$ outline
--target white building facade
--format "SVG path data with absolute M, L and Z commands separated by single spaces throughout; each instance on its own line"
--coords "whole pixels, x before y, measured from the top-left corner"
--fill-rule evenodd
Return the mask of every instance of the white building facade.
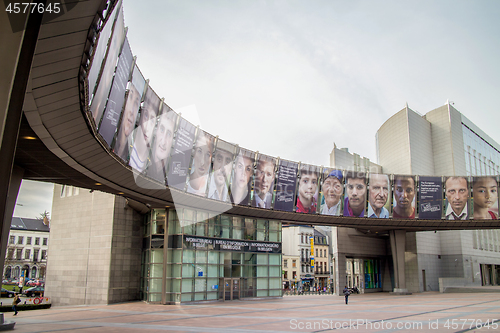
M 3 277 L 7 280 L 18 280 L 22 276 L 26 279 L 45 279 L 49 240 L 49 234 L 50 230 L 49 225 L 44 224 L 44 221 L 40 219 L 35 219 L 12 217 L 11 226 L 6 254 Z

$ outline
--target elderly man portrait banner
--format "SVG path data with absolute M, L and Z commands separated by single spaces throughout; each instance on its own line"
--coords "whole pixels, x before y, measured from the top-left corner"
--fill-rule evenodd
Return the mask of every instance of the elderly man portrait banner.
M 343 215 L 351 217 L 365 217 L 366 199 L 367 190 L 366 175 L 364 172 L 359 172 L 347 171 L 345 178 L 345 194 Z
M 256 167 L 254 178 L 254 187 L 252 203 L 252 207 L 258 207 L 268 209 L 272 208 L 273 200 L 273 195 L 275 180 L 276 159 L 272 157 L 264 155 L 259 155 Z
M 466 220 L 469 218 L 468 207 L 468 202 L 470 197 L 470 193 L 468 179 L 465 177 L 448 177 L 445 182 L 445 198 L 446 196 L 445 205 L 446 203 L 445 219 L 450 220 Z
M 473 189 L 472 193 L 473 197 L 473 219 L 483 220 L 498 219 L 498 195 L 497 176 L 485 176 L 483 177 L 474 177 L 473 182 Z
M 342 215 L 343 182 L 343 175 L 341 170 L 330 169 L 326 169 L 323 173 L 323 178 L 321 188 L 321 197 L 320 214 L 338 216 Z
M 116 69 L 115 74 L 103 117 L 99 126 L 99 133 L 110 147 L 114 137 L 120 117 L 121 117 L 122 109 L 125 99 L 125 92 L 132 68 L 133 57 L 128 40 L 126 39 L 123 46 Z
M 393 218 L 402 218 L 415 219 L 415 201 L 416 187 L 415 180 L 413 176 L 394 176 L 394 186 L 393 209 Z
M 419 219 L 441 219 L 442 214 L 443 198 L 442 180 L 441 177 L 432 177 L 420 176 L 418 181 L 419 185 L 419 211 L 418 215 Z
M 184 190 L 188 173 L 188 169 L 191 158 L 192 150 L 196 132 L 196 127 L 183 118 L 181 116 L 175 138 L 174 150 L 171 152 L 171 156 L 169 164 L 167 179 L 169 185 L 178 189 Z
M 389 176 L 384 174 L 370 174 L 369 179 L 369 198 L 368 213 L 368 217 L 373 218 L 389 218 L 389 212 L 386 206 L 390 206 L 388 202 L 388 198 L 390 197 L 390 191 L 391 185 L 389 180 Z
M 294 205 L 295 194 L 296 186 L 296 180 L 298 169 L 298 163 L 284 160 L 280 160 L 279 164 L 279 168 L 277 178 L 276 193 L 276 197 L 274 205 L 274 210 L 289 211 L 293 211 Z
M 317 210 L 318 185 L 319 175 L 319 168 L 315 166 L 309 165 L 302 165 L 300 169 L 300 174 L 298 182 L 297 198 L 296 203 L 296 212 L 306 213 L 311 214 L 315 214 Z
M 209 187 L 208 198 L 220 201 L 227 202 L 229 198 L 229 185 L 231 177 L 234 156 L 235 146 L 219 139 L 217 143 L 217 146 L 213 155 L 213 164 L 212 171 L 210 175 L 210 183 Z

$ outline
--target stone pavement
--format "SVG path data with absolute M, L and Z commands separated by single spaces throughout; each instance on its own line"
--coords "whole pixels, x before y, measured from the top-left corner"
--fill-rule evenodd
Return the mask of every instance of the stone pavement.
M 10 313 L 5 313 L 5 320 L 14 320 L 16 324 L 14 332 L 72 332 L 84 333 L 103 332 L 109 333 L 150 332 L 233 332 L 241 333 L 265 332 L 474 332 L 500 332 L 500 300 L 498 293 L 463 294 L 444 294 L 436 292 L 427 292 L 402 296 L 394 296 L 384 293 L 353 295 L 349 296 L 349 304 L 345 306 L 343 297 L 327 295 L 287 296 L 280 298 L 245 300 L 226 302 L 215 302 L 180 305 L 155 305 L 137 301 L 110 305 L 54 307 L 44 310 L 24 311 L 15 317 Z

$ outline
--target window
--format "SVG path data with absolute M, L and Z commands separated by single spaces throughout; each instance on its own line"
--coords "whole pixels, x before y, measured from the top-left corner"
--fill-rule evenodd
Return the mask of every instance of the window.
M 283 277 L 284 279 L 288 279 L 287 273 L 289 272 L 285 271 L 284 272 L 284 276 Z
M 28 260 L 30 259 L 31 250 L 30 249 L 26 249 L 25 252 L 25 259 Z
M 12 260 L 14 259 L 14 250 L 13 248 L 9 248 L 8 251 L 7 255 L 7 259 Z
M 295 268 L 296 266 L 296 260 L 293 260 L 292 263 L 292 267 Z
M 301 243 L 304 243 L 304 236 L 305 235 L 301 234 Z
M 41 260 L 45 260 L 46 258 L 46 253 L 47 251 L 46 250 L 42 250 L 41 255 Z
M 22 249 L 16 249 L 16 258 L 17 260 L 21 260 L 22 258 Z
M 24 237 L 22 236 L 18 236 L 18 244 L 22 245 L 24 240 Z
M 48 241 L 48 238 L 43 238 L 43 244 L 41 244 L 46 246 Z
M 35 239 L 35 245 L 40 245 L 40 239 L 41 238 L 37 237 Z
M 287 262 L 287 260 L 284 260 L 284 268 L 287 268 L 288 267 Z
M 32 237 L 27 237 L 27 242 L 26 243 L 27 245 L 31 245 L 32 243 Z
M 305 266 L 303 265 L 301 265 L 301 270 L 303 274 L 305 271 Z
M 296 279 L 297 277 L 296 271 L 293 271 L 292 274 L 293 279 Z
M 10 236 L 9 240 L 9 244 L 14 244 L 15 242 L 15 236 Z
M 35 262 L 38 261 L 39 250 L 38 249 L 34 249 L 33 257 L 33 261 Z

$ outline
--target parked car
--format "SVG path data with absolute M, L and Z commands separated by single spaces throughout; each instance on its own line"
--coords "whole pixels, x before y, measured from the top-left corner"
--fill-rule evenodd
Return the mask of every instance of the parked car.
M 30 288 L 23 290 L 23 294 L 28 297 L 43 296 L 44 294 L 44 288 L 42 287 L 33 287 L 31 288 Z
M 7 290 L 3 288 L 1 288 L 1 295 L 2 299 L 4 297 L 14 297 L 15 293 L 14 291 Z

